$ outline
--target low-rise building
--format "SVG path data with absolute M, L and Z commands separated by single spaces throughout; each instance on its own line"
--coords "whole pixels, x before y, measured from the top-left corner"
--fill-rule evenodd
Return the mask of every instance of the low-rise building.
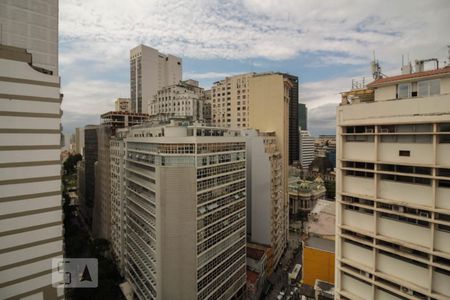
M 323 180 L 318 176 L 314 181 L 310 181 L 296 177 L 289 177 L 289 216 L 290 220 L 298 220 L 300 219 L 305 220 L 308 215 L 314 207 L 317 201 L 325 196 L 326 189 L 325 189 Z

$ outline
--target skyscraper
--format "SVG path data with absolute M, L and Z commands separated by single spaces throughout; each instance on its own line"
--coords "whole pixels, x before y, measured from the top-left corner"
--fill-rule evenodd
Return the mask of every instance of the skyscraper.
M 270 210 L 278 208 L 278 195 L 272 199 L 273 203 L 265 207 L 271 211 L 264 212 L 275 221 L 270 223 L 271 229 L 270 235 L 263 238 L 271 241 L 270 245 L 274 253 L 273 265 L 277 264 L 286 245 L 288 228 L 288 195 L 287 191 L 289 152 L 289 105 L 292 89 L 294 85 L 286 74 L 274 73 L 249 73 L 230 77 L 215 83 L 212 88 L 212 122 L 217 126 L 245 129 L 249 128 L 258 130 L 263 133 L 273 133 L 280 157 L 276 157 L 281 165 L 280 175 L 281 208 L 274 213 Z M 273 149 L 266 154 L 265 160 Z
M 361 299 L 450 299 L 450 98 L 450 66 L 445 68 L 406 74 L 378 79 L 368 85 L 366 89 L 357 89 L 342 93 L 342 102 L 337 111 L 337 198 L 336 289 L 338 298 Z
M 0 216 L 0 298 L 58 299 L 64 297 L 64 290 L 52 288 L 52 259 L 63 257 L 62 211 L 61 206 L 61 163 L 60 159 L 61 137 L 61 109 L 60 79 L 58 75 L 58 0 L 40 1 L 39 5 L 30 1 L 1 1 L 0 6 L 0 26 L 2 33 L 0 49 Z
M 145 113 L 149 112 L 149 105 L 153 98 L 161 88 L 170 85 L 178 84 L 182 78 L 182 59 L 169 54 L 168 55 L 162 54 L 157 50 L 144 45 L 140 45 L 130 50 L 130 84 L 131 104 L 132 112 Z
M 300 162 L 303 168 L 308 168 L 314 159 L 315 158 L 314 149 L 314 145 L 315 139 L 310 134 L 307 130 L 302 130 L 299 132 L 300 142 Z
M 298 133 L 299 123 L 299 105 L 298 101 L 299 93 L 299 88 L 298 77 L 290 74 L 282 74 L 284 77 L 289 79 L 292 84 L 292 87 L 289 92 L 289 126 L 289 166 L 295 161 L 299 161 L 299 137 Z
M 307 108 L 305 104 L 301 103 L 299 103 L 298 106 L 298 125 L 301 129 L 302 130 L 307 130 Z
M 167 126 L 131 128 L 125 140 L 126 162 L 125 168 L 126 202 L 126 277 L 130 281 L 137 299 L 230 299 L 244 289 L 246 275 L 246 260 L 245 245 L 246 240 L 245 207 L 246 167 L 245 142 L 238 131 L 208 127 L 182 126 L 172 124 Z

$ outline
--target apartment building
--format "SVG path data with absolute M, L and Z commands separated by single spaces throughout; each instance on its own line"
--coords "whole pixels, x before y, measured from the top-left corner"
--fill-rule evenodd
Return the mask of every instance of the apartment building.
M 87 125 L 84 129 L 84 144 L 85 146 L 83 156 L 83 172 L 78 175 L 85 175 L 77 177 L 77 182 L 82 181 L 85 183 L 77 184 L 84 186 L 84 196 L 79 191 L 78 194 L 81 214 L 88 226 L 90 230 L 92 230 L 93 212 L 95 197 L 95 164 L 98 159 L 98 135 L 99 125 Z
M 110 143 L 112 138 L 116 133 L 118 129 L 140 124 L 149 118 L 148 114 L 133 113 L 122 111 L 111 111 L 101 115 L 101 124 L 97 128 L 97 160 L 95 164 L 95 200 L 93 206 L 93 224 L 92 233 L 95 238 L 101 238 L 111 240 L 111 232 L 112 228 L 111 223 L 112 216 L 111 209 L 111 171 L 111 158 Z
M 175 56 L 163 54 L 153 48 L 144 45 L 140 45 L 130 50 L 130 83 L 131 105 L 132 112 L 141 113 L 149 113 L 149 105 L 159 90 L 166 86 L 177 84 L 182 80 L 182 59 Z
M 203 121 L 206 126 L 211 126 L 212 122 L 212 111 L 211 109 L 212 107 L 211 90 L 205 90 L 204 93 L 205 96 L 205 100 L 203 104 Z
M 61 201 L 61 163 L 60 159 L 61 137 L 61 109 L 60 79 L 58 73 L 58 1 L 39 1 L 39 6 L 33 1 L 1 1 L 0 6 L 0 26 L 2 33 L 0 44 L 0 241 L 0 299 L 64 299 L 64 290 L 52 287 L 52 258 L 63 258 L 63 233 Z
M 282 161 L 275 132 L 259 132 L 255 130 L 244 130 L 242 133 L 246 140 L 247 150 L 247 233 L 250 238 L 251 242 L 269 246 L 272 254 L 267 259 L 267 271 L 270 275 L 279 261 L 283 252 L 285 244 L 285 237 L 284 206 L 282 172 Z
M 314 147 L 315 139 L 310 134 L 307 130 L 300 130 L 299 134 L 300 140 L 300 162 L 303 168 L 308 168 L 314 159 L 315 157 L 315 145 Z
M 203 121 L 203 110 L 205 99 L 204 89 L 198 86 L 198 82 L 193 80 L 188 80 L 159 89 L 151 102 L 149 106 L 149 115 L 154 119 L 161 121 L 167 121 L 174 118 L 179 119 L 185 119 L 191 121 Z
M 246 226 L 245 222 L 246 180 L 245 142 L 238 131 L 208 127 L 172 125 L 153 127 L 133 127 L 125 140 L 126 162 L 125 166 L 126 202 L 126 275 L 138 299 L 230 299 L 245 289 L 246 275 Z
M 129 129 L 125 128 L 116 131 L 115 135 L 111 137 L 110 144 L 110 161 L 111 173 L 110 177 L 111 183 L 111 199 L 110 203 L 111 209 L 111 245 L 112 253 L 121 276 L 125 276 L 125 272 L 126 222 L 126 210 L 125 183 L 125 143 L 124 139 Z
M 256 129 L 262 132 L 274 132 L 281 162 L 281 179 L 282 209 L 278 220 L 284 234 L 280 234 L 278 242 L 270 245 L 275 247 L 274 252 L 274 263 L 277 263 L 286 243 L 288 216 L 288 201 L 287 190 L 289 155 L 289 103 L 294 85 L 287 74 L 273 73 L 248 73 L 229 77 L 215 83 L 211 89 L 212 109 L 212 123 L 216 126 L 245 129 L 249 128 Z M 265 238 L 270 241 L 270 236 Z
M 366 89 L 357 89 L 342 93 L 342 102 L 337 111 L 337 186 L 336 292 L 338 299 L 450 299 L 450 88 L 450 66 L 444 68 L 410 73 L 377 79 L 368 85 Z
M 75 131 L 75 147 L 74 152 L 78 154 L 84 155 L 84 128 L 76 128 Z

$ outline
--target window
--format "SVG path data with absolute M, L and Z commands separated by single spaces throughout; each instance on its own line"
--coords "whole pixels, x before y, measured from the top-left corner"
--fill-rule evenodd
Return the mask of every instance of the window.
M 419 81 L 418 84 L 418 95 L 419 97 L 423 97 L 435 95 L 439 95 L 440 93 L 440 80 L 438 79 L 434 80 Z
M 402 84 L 399 84 L 398 87 L 397 93 L 398 99 L 410 98 L 411 96 L 411 83 L 406 83 Z

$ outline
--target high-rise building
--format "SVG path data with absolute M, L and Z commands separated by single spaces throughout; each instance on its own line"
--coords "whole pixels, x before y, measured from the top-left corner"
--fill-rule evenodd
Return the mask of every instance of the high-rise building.
M 247 129 L 246 128 L 256 129 L 261 132 L 274 133 L 278 150 L 280 155 L 279 160 L 281 164 L 281 210 L 277 212 L 278 216 L 275 218 L 275 222 L 271 222 L 271 230 L 278 233 L 276 237 L 265 236 L 265 239 L 271 241 L 270 245 L 274 254 L 273 265 L 277 264 L 286 245 L 288 229 L 288 194 L 287 190 L 289 146 L 289 103 L 292 92 L 293 84 L 286 74 L 274 73 L 265 73 L 261 74 L 250 73 L 229 77 L 215 83 L 212 88 L 212 121 L 215 126 Z M 279 205 L 275 196 L 272 205 L 267 206 L 266 216 L 272 215 L 271 208 Z M 267 152 L 265 156 L 271 156 Z
M 422 71 L 377 79 L 365 88 L 342 93 L 342 102 L 337 111 L 337 198 L 336 286 L 337 298 L 345 299 L 450 299 L 450 293 L 450 95 L 450 67 L 426 71 Z
M 203 109 L 205 98 L 204 89 L 198 86 L 198 82 L 193 80 L 183 81 L 177 84 L 163 87 L 162 89 L 159 89 L 151 102 L 149 106 L 149 115 L 154 119 L 161 121 L 167 121 L 173 118 L 182 119 L 186 119 L 190 121 L 203 121 Z
M 247 232 L 251 242 L 266 245 L 272 249 L 271 254 L 267 259 L 267 271 L 269 275 L 272 272 L 279 260 L 284 249 L 284 243 L 285 229 L 283 221 L 284 202 L 282 180 L 282 162 L 280 153 L 276 136 L 274 132 L 259 132 L 251 129 L 242 131 L 242 135 L 246 138 L 247 152 Z
M 314 145 L 315 139 L 311 136 L 309 132 L 305 130 L 300 130 L 299 134 L 300 140 L 300 162 L 303 168 L 308 168 L 314 159 L 315 157 L 314 149 L 315 149 Z
M 299 103 L 298 106 L 298 125 L 301 130 L 307 130 L 307 108 L 305 104 L 301 103 Z
M 124 128 L 116 131 L 114 136 L 111 137 L 110 144 L 111 188 L 111 247 L 113 256 L 121 276 L 125 276 L 126 226 L 126 212 L 125 181 L 125 139 L 128 129 Z
M 1 1 L 0 7 L 0 145 L 0 299 L 64 299 L 64 290 L 52 287 L 52 258 L 63 258 L 63 233 L 61 201 L 61 162 L 60 158 L 61 138 L 61 108 L 60 79 L 58 75 L 58 0 L 36 1 Z
M 299 137 L 298 133 L 299 123 L 299 105 L 298 101 L 299 93 L 299 88 L 298 77 L 290 74 L 282 74 L 284 77 L 289 79 L 292 84 L 292 87 L 289 92 L 289 145 L 289 165 L 293 165 L 293 162 L 299 161 Z
M 101 125 L 98 126 L 97 133 L 97 148 L 98 150 L 97 161 L 95 165 L 95 199 L 93 209 L 93 224 L 92 233 L 95 238 L 101 238 L 111 240 L 111 221 L 112 217 L 111 202 L 111 170 L 110 143 L 112 138 L 118 129 L 140 124 L 149 118 L 148 114 L 131 113 L 124 111 L 107 112 L 101 115 Z
M 172 125 L 158 127 L 133 127 L 125 140 L 126 162 L 125 169 L 126 199 L 126 277 L 131 284 L 137 299 L 229 299 L 245 290 L 246 274 L 246 224 L 245 220 L 246 176 L 245 142 L 238 131 L 210 127 L 184 126 Z
M 88 226 L 92 231 L 92 226 L 93 210 L 95 199 L 95 164 L 98 158 L 98 135 L 99 125 L 87 125 L 84 129 L 84 144 L 85 144 L 83 161 L 84 159 L 84 177 L 78 177 L 77 181 L 84 180 L 84 198 L 79 192 L 80 211 Z
M 182 80 L 182 59 L 175 56 L 163 54 L 157 50 L 144 45 L 140 45 L 130 50 L 130 83 L 131 105 L 132 112 L 143 113 L 148 113 L 150 104 L 157 91 L 166 86 L 177 84 Z
M 205 125 L 210 126 L 211 126 L 212 122 L 212 111 L 211 94 L 211 90 L 206 90 L 204 91 L 205 99 L 203 107 L 203 120 Z
M 84 128 L 76 128 L 75 131 L 75 150 L 74 148 L 75 153 L 81 154 L 84 155 Z

